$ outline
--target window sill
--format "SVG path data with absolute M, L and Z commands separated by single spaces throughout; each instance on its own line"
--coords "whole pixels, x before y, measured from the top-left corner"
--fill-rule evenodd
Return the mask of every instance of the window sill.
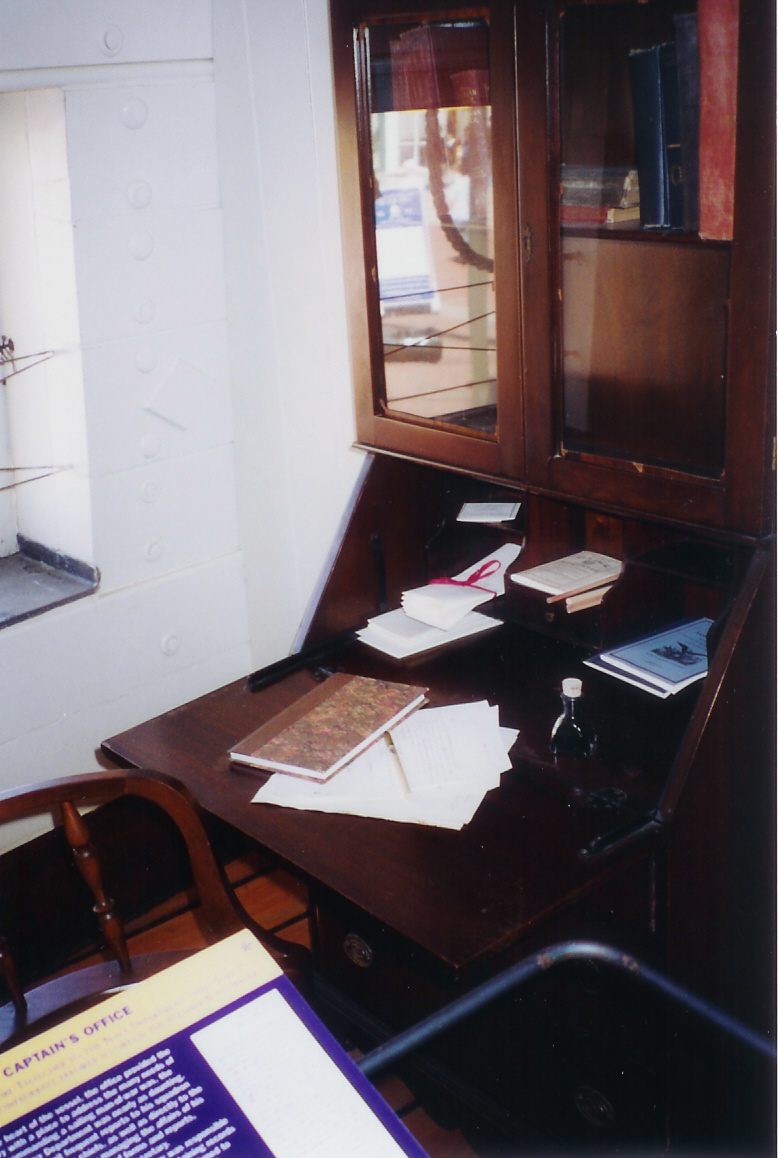
M 59 606 L 93 593 L 99 585 L 99 573 L 96 568 L 24 539 L 20 535 L 18 553 L 0 559 L 0 628 L 23 621 Z

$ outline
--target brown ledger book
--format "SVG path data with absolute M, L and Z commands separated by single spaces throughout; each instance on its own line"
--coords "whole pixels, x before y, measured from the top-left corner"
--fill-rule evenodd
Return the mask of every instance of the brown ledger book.
M 424 702 L 427 689 L 367 677 L 336 673 L 237 744 L 229 753 L 231 760 L 260 769 L 284 772 L 319 780 L 326 780 Z

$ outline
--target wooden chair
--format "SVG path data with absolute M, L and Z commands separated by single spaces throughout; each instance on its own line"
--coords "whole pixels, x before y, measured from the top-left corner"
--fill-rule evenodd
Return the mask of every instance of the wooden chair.
M 286 942 L 260 927 L 242 908 L 226 883 L 213 853 L 200 808 L 187 789 L 172 777 L 146 770 L 87 773 L 0 792 L 0 824 L 48 812 L 61 819 L 62 828 L 76 864 L 94 900 L 93 911 L 111 959 L 71 971 L 23 990 L 18 978 L 18 954 L 0 933 L 0 977 L 11 1000 L 0 1007 L 0 1050 L 9 1047 L 99 999 L 110 990 L 136 982 L 187 955 L 183 952 L 157 952 L 131 957 L 122 921 L 113 900 L 105 893 L 101 860 L 79 808 L 104 803 L 123 796 L 139 797 L 157 806 L 168 816 L 183 839 L 199 903 L 198 922 L 208 945 L 244 928 L 249 928 L 294 982 L 304 988 L 308 971 L 308 953 L 303 947 Z

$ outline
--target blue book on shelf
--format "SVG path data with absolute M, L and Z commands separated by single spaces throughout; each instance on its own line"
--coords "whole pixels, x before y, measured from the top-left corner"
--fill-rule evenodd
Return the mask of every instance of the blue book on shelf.
M 685 181 L 686 169 L 681 132 L 681 121 L 679 101 L 679 85 L 677 51 L 675 41 L 660 45 L 659 54 L 663 131 L 663 143 L 665 162 L 665 187 L 667 224 L 674 228 L 683 228 L 685 224 Z
M 629 57 L 632 92 L 636 156 L 639 177 L 641 224 L 645 227 L 663 227 L 696 229 L 698 214 L 698 81 L 696 19 L 693 14 L 676 22 L 676 40 L 632 51 Z
M 659 44 L 649 48 L 632 51 L 628 57 L 631 76 L 636 155 L 640 192 L 640 221 L 645 228 L 669 226 L 668 181 L 662 94 L 662 74 Z
M 696 232 L 699 228 L 699 65 L 697 18 L 696 12 L 674 14 L 677 69 L 679 123 L 679 132 L 683 170 L 683 197 L 684 226 L 686 230 Z

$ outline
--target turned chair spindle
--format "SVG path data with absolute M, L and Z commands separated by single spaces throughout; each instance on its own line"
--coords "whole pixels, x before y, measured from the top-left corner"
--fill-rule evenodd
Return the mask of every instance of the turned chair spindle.
M 205 815 L 190 792 L 176 779 L 151 770 L 91 772 L 0 792 L 0 824 L 47 813 L 61 817 L 61 829 L 93 901 L 92 909 L 112 959 L 75 963 L 73 947 L 57 946 L 55 932 L 47 949 L 46 980 L 32 983 L 40 970 L 40 962 L 24 955 L 20 945 L 27 919 L 21 895 L 15 899 L 13 874 L 0 886 L 14 932 L 3 914 L 3 937 L 0 933 L 0 1050 L 33 1035 L 38 1030 L 86 1007 L 117 988 L 143 979 L 187 955 L 189 950 L 131 953 L 115 900 L 106 892 L 106 881 L 111 886 L 115 869 L 108 872 L 108 858 L 101 859 L 89 827 L 79 811 L 124 797 L 138 798 L 164 813 L 177 831 L 169 830 L 172 841 L 183 841 L 193 879 L 197 927 L 206 945 L 248 928 L 297 985 L 306 990 L 310 982 L 310 955 L 303 947 L 283 939 L 258 925 L 244 910 L 225 880 L 210 844 Z
M 102 867 L 98 853 L 91 840 L 89 831 L 83 818 L 71 801 L 63 801 L 61 805 L 64 832 L 80 874 L 89 888 L 95 901 L 93 909 L 104 937 L 110 950 L 118 962 L 122 973 L 131 973 L 130 956 L 121 919 L 116 909 L 114 900 L 106 895 L 103 884 Z

